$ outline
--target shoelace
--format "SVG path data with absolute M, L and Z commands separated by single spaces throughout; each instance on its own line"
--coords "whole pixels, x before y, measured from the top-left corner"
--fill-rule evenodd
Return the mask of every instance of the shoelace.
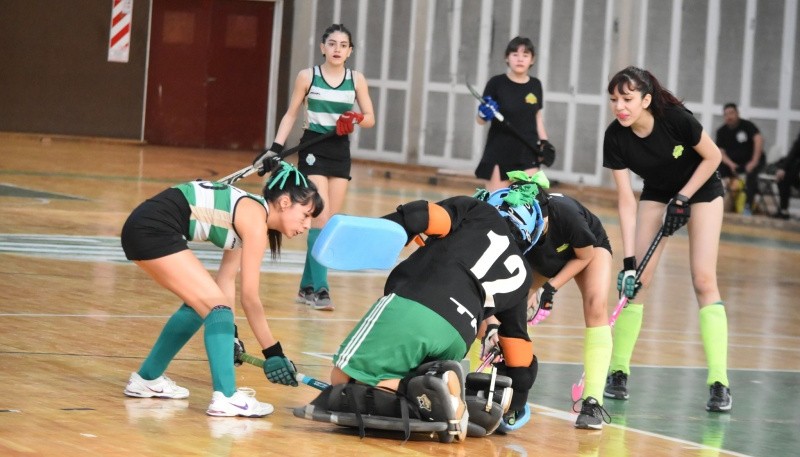
M 598 417 L 594 412 L 599 411 L 600 415 L 599 416 L 602 421 L 606 423 L 611 423 L 611 417 L 609 413 L 598 403 L 591 403 L 585 402 L 582 398 L 573 403 L 572 407 L 572 411 L 577 413 L 584 414 L 588 414 L 593 416 Z M 576 410 L 575 406 L 580 403 L 582 404 L 580 411 Z
M 725 387 L 722 383 L 717 382 L 711 386 L 711 390 L 712 396 L 713 398 L 718 399 L 722 401 L 725 397 Z
M 255 390 L 249 387 L 239 387 L 238 389 L 237 387 L 237 392 L 240 392 L 244 394 L 249 397 L 254 398 L 256 393 Z
M 627 377 L 622 371 L 618 371 L 611 374 L 611 380 L 612 386 L 617 387 L 626 387 Z

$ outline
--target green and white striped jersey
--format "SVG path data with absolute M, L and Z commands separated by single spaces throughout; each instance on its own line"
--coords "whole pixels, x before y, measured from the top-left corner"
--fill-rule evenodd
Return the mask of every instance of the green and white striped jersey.
M 236 232 L 233 226 L 234 213 L 238 202 L 243 198 L 251 198 L 263 205 L 268 212 L 268 207 L 264 198 L 244 191 L 226 184 L 208 181 L 202 181 L 198 180 L 173 186 L 181 191 L 188 201 L 191 211 L 189 226 L 189 236 L 191 241 L 209 241 L 216 246 L 226 250 L 242 248 L 242 241 Z
M 353 75 L 351 69 L 345 69 L 345 77 L 341 84 L 335 88 L 329 86 L 322 76 L 320 66 L 314 66 L 312 81 L 306 99 L 306 118 L 304 128 L 319 133 L 325 133 L 335 130 L 336 122 L 341 114 L 352 109 L 356 96 Z

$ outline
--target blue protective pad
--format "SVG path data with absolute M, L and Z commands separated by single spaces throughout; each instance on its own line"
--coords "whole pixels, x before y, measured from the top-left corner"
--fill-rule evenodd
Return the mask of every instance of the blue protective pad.
M 389 269 L 393 268 L 401 251 L 409 239 L 403 227 L 396 223 L 387 219 L 352 216 L 337 214 L 332 217 L 322 229 L 312 249 L 312 256 L 320 263 L 326 267 L 338 270 Z

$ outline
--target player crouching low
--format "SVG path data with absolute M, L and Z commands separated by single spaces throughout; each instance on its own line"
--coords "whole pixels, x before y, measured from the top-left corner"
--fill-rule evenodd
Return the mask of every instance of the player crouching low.
M 463 196 L 450 198 L 439 202 L 415 201 L 399 206 L 397 211 L 384 217 L 401 225 L 407 233 L 409 242 L 420 234 L 428 235 L 423 245 L 392 270 L 385 284 L 384 295 L 371 308 L 335 353 L 331 380 L 333 385 L 310 404 L 295 410 L 295 416 L 357 427 L 363 437 L 365 428 L 404 431 L 407 438 L 414 431 L 437 432 L 441 442 L 466 439 L 467 434 L 481 436 L 493 432 L 500 423 L 503 413 L 515 402 L 524 405 L 535 378 L 536 361 L 527 331 L 526 298 L 531 282 L 530 268 L 522 256 L 537 240 L 541 226 L 541 211 L 533 196 L 523 186 L 515 189 L 514 196 L 497 207 L 475 198 Z M 499 330 L 502 346 L 509 368 L 509 378 L 497 376 L 492 379 L 464 375 L 460 363 L 476 335 L 478 324 L 489 315 L 496 315 L 502 324 Z

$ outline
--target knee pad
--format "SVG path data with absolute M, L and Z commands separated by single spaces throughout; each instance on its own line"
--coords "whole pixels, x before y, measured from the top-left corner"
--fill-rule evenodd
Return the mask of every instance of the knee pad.
M 502 375 L 507 376 L 512 379 L 512 386 L 514 393 L 513 397 L 511 401 L 510 409 L 517 411 L 521 411 L 527 402 L 528 395 L 536 379 L 538 372 L 538 358 L 534 355 L 533 360 L 528 367 L 507 367 L 504 362 L 499 363 L 496 365 L 498 369 L 498 373 Z

